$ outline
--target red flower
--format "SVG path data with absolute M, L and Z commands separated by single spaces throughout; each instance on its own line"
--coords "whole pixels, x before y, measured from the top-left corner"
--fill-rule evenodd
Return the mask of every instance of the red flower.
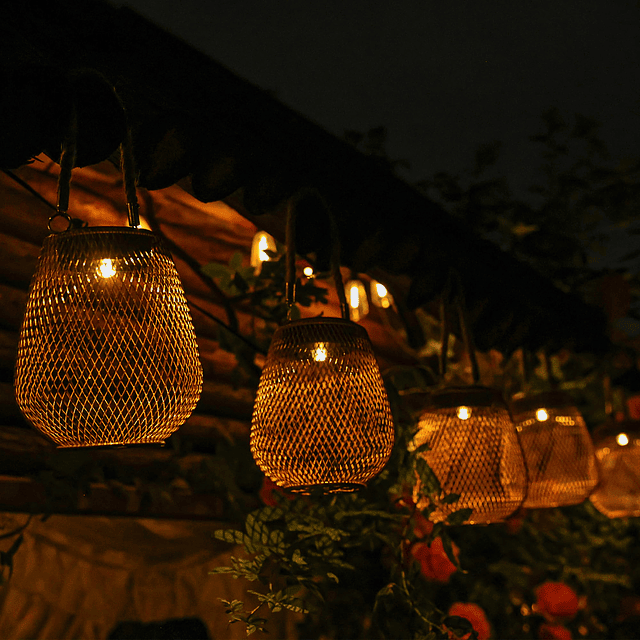
M 442 539 L 437 536 L 430 545 L 423 542 L 418 542 L 411 546 L 411 555 L 421 564 L 421 571 L 423 575 L 427 580 L 444 583 L 448 582 L 451 575 L 457 571 L 456 567 L 451 561 L 446 554 L 443 547 Z M 458 557 L 459 551 L 458 547 L 452 543 L 454 555 Z
M 277 507 L 278 505 L 274 496 L 274 492 L 284 496 L 290 500 L 294 500 L 295 496 L 283 493 L 281 488 L 266 475 L 263 480 L 263 484 L 259 492 L 259 496 L 265 506 Z
M 422 538 L 428 535 L 432 532 L 434 525 L 433 523 L 423 516 L 419 511 L 414 514 L 414 526 L 413 530 L 416 537 Z
M 488 640 L 491 635 L 491 629 L 490 624 L 483 609 L 479 605 L 472 603 L 467 603 L 457 602 L 452 605 L 448 612 L 448 616 L 456 616 L 466 618 L 470 622 L 477 633 L 479 640 Z M 457 638 L 449 630 L 449 638 Z M 470 634 L 466 634 L 463 639 L 469 638 Z
M 538 636 L 541 640 L 572 640 L 572 636 L 571 631 L 562 625 L 552 625 L 544 623 L 539 627 Z
M 578 610 L 579 604 L 578 596 L 572 588 L 561 582 L 545 582 L 536 589 L 537 602 L 536 603 L 536 611 L 545 617 L 548 622 L 555 623 L 570 620 L 575 616 Z

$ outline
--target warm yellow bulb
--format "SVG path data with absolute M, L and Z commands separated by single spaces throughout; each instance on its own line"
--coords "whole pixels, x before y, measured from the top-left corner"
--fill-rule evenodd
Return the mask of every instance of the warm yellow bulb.
M 260 262 L 269 261 L 269 257 L 266 251 L 269 247 L 268 239 L 267 239 L 266 235 L 261 235 L 258 246 L 259 252 L 259 258 Z
M 316 346 L 313 352 L 313 357 L 315 361 L 320 362 L 326 361 L 327 357 L 327 351 L 324 345 L 320 344 Z
M 307 278 L 311 278 L 313 275 L 314 274 L 313 269 L 311 266 L 308 266 L 303 269 L 303 273 Z
M 618 445 L 623 446 L 624 446 L 628 445 L 629 441 L 627 434 L 623 433 L 619 433 L 616 437 L 616 441 Z
M 349 294 L 350 294 L 350 305 L 352 309 L 357 309 L 359 305 L 359 291 L 357 286 L 355 284 L 351 286 Z
M 539 408 L 536 412 L 536 419 L 541 422 L 548 420 L 549 416 L 548 412 L 543 408 Z
M 388 292 L 386 287 L 381 283 L 377 282 L 375 285 L 377 294 L 380 298 L 384 298 L 387 294 Z
M 98 273 L 101 277 L 106 279 L 113 277 L 116 273 L 111 259 L 101 259 L 98 269 Z
M 469 407 L 465 406 L 460 406 L 457 410 L 457 417 L 462 420 L 466 420 L 470 417 L 471 413 L 471 409 Z

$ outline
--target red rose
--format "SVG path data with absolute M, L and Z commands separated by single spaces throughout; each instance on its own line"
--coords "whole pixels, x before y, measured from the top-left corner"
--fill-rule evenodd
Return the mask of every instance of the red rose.
M 434 525 L 433 523 L 423 516 L 420 512 L 416 512 L 414 516 L 414 528 L 413 528 L 415 536 L 419 538 L 422 538 L 428 535 L 432 532 Z
M 411 555 L 421 564 L 421 571 L 423 575 L 427 580 L 444 583 L 448 582 L 451 575 L 457 571 L 457 567 L 453 564 L 445 553 L 441 537 L 436 537 L 430 545 L 423 542 L 418 542 L 411 546 Z M 459 552 L 458 547 L 452 542 L 453 553 L 457 559 Z
M 456 616 L 466 618 L 471 624 L 478 635 L 478 640 L 488 640 L 491 635 L 491 627 L 484 611 L 479 605 L 472 603 L 467 603 L 457 602 L 452 605 L 448 612 L 448 616 Z M 456 636 L 449 632 L 449 638 L 456 638 Z M 469 638 L 470 634 L 466 634 L 462 639 Z
M 539 627 L 538 636 L 541 640 L 572 640 L 572 635 L 569 629 L 568 629 L 562 625 L 552 625 L 544 623 Z
M 542 615 L 550 622 L 558 622 L 572 619 L 577 613 L 579 605 L 578 596 L 572 588 L 561 582 L 545 582 L 536 589 L 537 602 L 536 603 L 536 611 Z

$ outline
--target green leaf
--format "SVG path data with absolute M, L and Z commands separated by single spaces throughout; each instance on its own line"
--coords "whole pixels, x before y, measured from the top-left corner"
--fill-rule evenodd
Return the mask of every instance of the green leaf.
M 424 494 L 440 494 L 442 491 L 439 480 L 423 458 L 419 457 L 416 460 L 416 468 L 421 484 L 421 492 Z
M 334 581 L 335 583 L 339 583 L 339 580 L 337 576 L 333 573 L 330 572 L 326 574 L 327 578 Z
M 444 504 L 452 504 L 458 501 L 461 495 L 453 493 L 445 496 L 441 501 Z
M 244 544 L 245 540 L 245 536 L 242 532 L 235 530 L 225 529 L 223 530 L 216 530 L 213 535 L 216 539 L 224 541 L 233 544 Z
M 229 267 L 234 271 L 238 271 L 242 266 L 243 258 L 243 254 L 240 252 L 235 252 L 229 261 Z

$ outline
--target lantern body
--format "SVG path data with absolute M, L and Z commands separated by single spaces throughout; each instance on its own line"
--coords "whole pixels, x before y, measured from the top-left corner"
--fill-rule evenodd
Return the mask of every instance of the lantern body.
M 197 404 L 202 386 L 202 372 L 195 336 L 184 293 L 173 261 L 154 234 L 144 229 L 98 227 L 64 232 L 46 237 L 31 284 L 19 341 L 15 381 L 17 402 L 25 416 L 35 427 L 62 447 L 149 443 L 162 442 L 187 419 Z
M 390 455 L 394 439 L 394 431 L 388 399 L 367 333 L 363 328 L 350 321 L 332 318 L 314 318 L 292 322 L 277 328 L 268 352 L 256 396 L 251 429 L 251 451 L 261 470 L 280 486 L 296 492 L 307 493 L 317 487 L 326 492 L 350 491 L 359 488 L 382 470 Z
M 594 433 L 594 444 L 600 472 L 600 482 L 596 489 L 590 496 L 590 500 L 599 511 L 610 518 L 625 517 L 640 517 L 640 421 L 613 421 L 598 428 Z
M 444 521 L 450 513 L 465 508 L 473 509 L 467 521 L 470 524 L 486 524 L 503 520 L 519 508 L 525 498 L 527 483 L 526 468 L 514 426 L 500 393 L 493 389 L 478 387 L 453 387 L 434 392 L 430 399 L 430 406 L 419 416 L 418 429 L 413 442 L 415 448 L 427 443 L 429 449 L 421 454 L 439 481 L 443 493 L 436 497 L 436 509 L 429 517 L 435 522 Z M 421 508 L 427 506 L 426 499 L 421 497 L 419 484 L 416 488 L 416 500 Z M 442 500 L 448 494 L 457 494 L 461 497 L 451 505 Z
M 568 395 L 560 392 L 547 392 L 528 397 L 519 398 L 512 402 L 511 411 L 527 468 L 529 484 L 526 498 L 522 506 L 529 508 L 541 508 L 571 505 L 584 501 L 594 489 L 598 481 L 598 474 L 592 441 L 583 418 Z

